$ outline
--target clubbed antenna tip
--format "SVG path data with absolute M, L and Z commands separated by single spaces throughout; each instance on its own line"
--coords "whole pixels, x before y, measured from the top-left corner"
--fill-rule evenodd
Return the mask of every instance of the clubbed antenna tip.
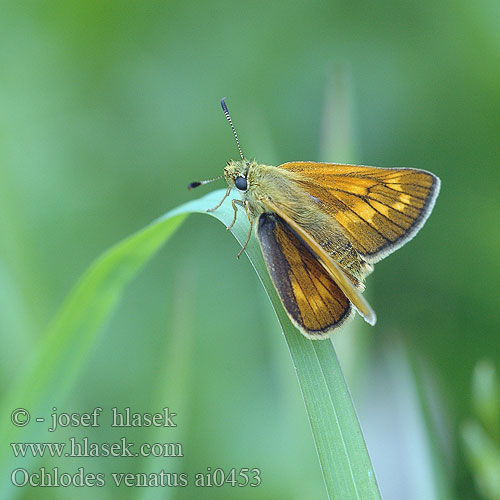
M 226 98 L 222 98 L 220 103 L 223 111 L 230 125 L 234 135 L 237 145 L 237 146 L 241 159 L 244 160 L 244 157 L 235 128 L 232 122 L 229 112 L 228 108 L 225 101 Z
M 192 182 L 187 186 L 187 189 L 190 190 L 199 186 L 202 185 L 213 182 L 224 177 L 222 175 L 214 178 L 202 181 L 198 181 Z

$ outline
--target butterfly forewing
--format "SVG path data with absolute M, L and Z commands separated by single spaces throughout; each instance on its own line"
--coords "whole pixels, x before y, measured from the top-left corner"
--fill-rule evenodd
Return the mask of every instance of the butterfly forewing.
M 317 203 L 319 208 L 331 214 L 342 228 L 355 249 L 369 262 L 376 262 L 401 246 L 414 236 L 429 215 L 439 191 L 439 179 L 431 173 L 423 170 L 403 168 L 384 168 L 326 163 L 304 162 L 293 162 L 280 165 L 280 168 L 299 174 L 297 181 Z
M 285 221 L 276 214 L 264 213 L 258 219 L 257 235 L 260 242 L 264 258 L 273 282 L 287 312 L 295 324 L 309 337 L 320 338 L 327 336 L 328 332 L 341 325 L 350 315 L 352 311 L 351 303 L 319 262 L 312 252 L 296 234 Z

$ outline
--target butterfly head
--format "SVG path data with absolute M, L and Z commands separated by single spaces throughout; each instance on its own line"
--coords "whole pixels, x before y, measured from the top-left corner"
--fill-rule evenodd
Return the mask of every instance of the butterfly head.
M 224 169 L 224 177 L 230 187 L 236 189 L 241 192 L 245 192 L 248 190 L 251 180 L 249 177 L 251 174 L 252 167 L 256 164 L 255 161 L 251 161 L 244 159 L 240 160 L 232 160 L 227 163 Z

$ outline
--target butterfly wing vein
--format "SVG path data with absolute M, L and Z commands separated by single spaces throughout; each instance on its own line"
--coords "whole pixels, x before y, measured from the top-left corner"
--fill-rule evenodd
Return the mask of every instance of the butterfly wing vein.
M 411 239 L 422 226 L 431 211 L 439 191 L 440 181 L 434 174 L 423 170 L 404 168 L 384 168 L 324 163 L 304 162 L 283 163 L 279 168 L 298 174 L 297 181 L 302 187 L 316 202 L 320 210 L 332 215 L 342 228 L 356 250 L 368 262 L 373 263 L 385 257 Z
M 309 337 L 324 338 L 335 328 L 341 325 L 352 313 L 352 307 L 350 302 L 332 278 L 325 270 L 311 251 L 282 218 L 275 214 L 264 213 L 259 218 L 257 231 L 265 261 L 274 284 L 286 310 L 294 323 Z

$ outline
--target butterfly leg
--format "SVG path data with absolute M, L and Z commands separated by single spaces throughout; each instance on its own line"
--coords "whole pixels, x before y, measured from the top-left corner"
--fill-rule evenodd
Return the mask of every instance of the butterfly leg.
M 232 200 L 232 205 L 234 213 L 233 220 L 226 229 L 229 230 L 233 227 L 236 221 L 238 209 L 238 205 L 244 207 L 246 213 L 250 223 L 250 228 L 246 239 L 241 249 L 237 255 L 237 259 L 239 259 L 248 244 L 250 239 L 253 226 L 253 220 L 250 214 L 248 202 L 236 199 Z
M 248 201 L 241 202 L 240 200 L 240 203 L 245 209 L 250 225 L 249 231 L 246 239 L 241 249 L 237 255 L 238 260 L 247 246 L 250 240 L 251 235 L 253 226 L 253 219 L 250 214 Z
M 244 202 L 240 200 L 232 200 L 232 205 L 234 213 L 234 217 L 233 217 L 232 221 L 226 229 L 229 230 L 233 227 L 236 221 L 237 215 L 237 205 L 244 206 Z
M 218 209 L 229 195 L 231 190 L 231 187 L 228 186 L 228 187 L 225 194 L 220 202 L 214 207 L 205 211 L 209 212 L 212 212 Z

